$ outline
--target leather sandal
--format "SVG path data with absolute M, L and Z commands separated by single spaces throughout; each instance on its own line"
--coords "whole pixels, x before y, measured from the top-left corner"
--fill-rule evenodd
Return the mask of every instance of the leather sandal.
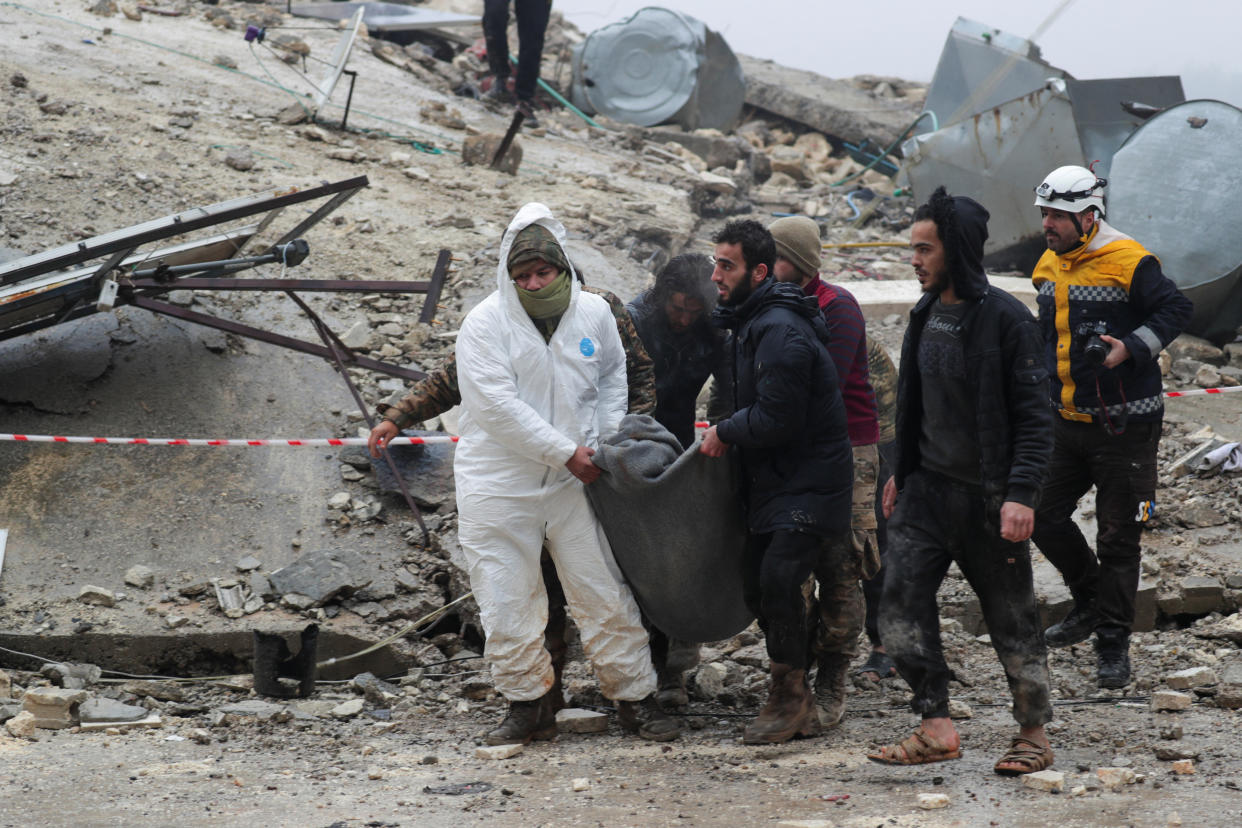
M 960 758 L 961 750 L 940 742 L 920 728 L 909 737 L 895 745 L 884 746 L 876 753 L 868 754 L 867 758 L 878 763 L 892 765 L 917 765 Z
M 1048 747 L 1021 736 L 1017 736 L 1013 739 L 1007 752 L 994 766 L 994 772 L 1000 775 L 1011 776 L 1017 776 L 1040 771 L 1052 766 L 1054 759 L 1053 751 Z M 1024 769 L 1000 767 L 1006 764 L 1024 765 Z

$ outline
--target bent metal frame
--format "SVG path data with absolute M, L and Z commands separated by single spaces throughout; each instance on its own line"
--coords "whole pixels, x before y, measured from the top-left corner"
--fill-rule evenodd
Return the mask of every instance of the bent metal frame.
M 278 189 L 195 208 L 0 264 L 0 341 L 127 305 L 331 360 L 346 383 L 369 427 L 375 423 L 346 369 L 349 365 L 416 382 L 426 376 L 421 372 L 354 353 L 295 292 L 423 293 L 425 298 L 418 322 L 432 323 L 452 257 L 449 249 L 440 250 L 430 278 L 422 281 L 276 279 L 240 279 L 230 275 L 262 265 L 297 266 L 308 256 L 310 246 L 300 237 L 369 184 L 366 175 L 310 187 Z M 317 344 L 171 304 L 159 298 L 173 290 L 284 292 L 307 315 L 321 341 Z M 318 201 L 322 203 L 255 256 L 239 256 L 244 247 L 272 228 L 278 217 L 291 206 Z M 427 541 L 427 531 L 420 513 L 386 448 L 383 453 Z M 163 248 L 154 245 L 182 237 L 181 241 Z M 185 238 L 204 231 L 214 231 L 199 238 Z M 221 226 L 251 220 L 227 229 Z

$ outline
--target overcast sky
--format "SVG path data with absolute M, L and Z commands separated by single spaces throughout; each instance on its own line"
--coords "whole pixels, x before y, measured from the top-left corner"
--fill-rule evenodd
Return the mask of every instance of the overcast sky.
M 1065 1 L 1057 0 L 999 3 L 994 0 L 888 0 L 882 3 L 857 0 L 672 0 L 664 4 L 631 0 L 554 0 L 554 6 L 585 32 L 623 19 L 644 6 L 661 5 L 696 17 L 723 35 L 735 51 L 840 78 L 861 74 L 893 75 L 911 80 L 930 81 L 946 37 L 956 17 L 962 16 L 1021 37 L 1030 37 Z M 1188 98 L 1217 98 L 1242 107 L 1242 64 L 1233 59 L 1242 36 L 1242 2 L 1225 0 L 1073 0 L 1037 40 L 1045 60 L 1080 79 L 1179 74 Z

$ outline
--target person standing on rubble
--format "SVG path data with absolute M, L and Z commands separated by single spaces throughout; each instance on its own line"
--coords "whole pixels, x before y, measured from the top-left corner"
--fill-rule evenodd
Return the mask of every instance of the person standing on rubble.
M 534 99 L 539 76 L 545 35 L 551 12 L 552 0 L 485 0 L 482 22 L 492 84 L 483 98 L 499 102 L 508 100 L 508 80 L 511 74 L 510 55 L 508 40 L 509 6 L 512 1 L 517 24 L 519 51 L 514 90 L 517 108 L 524 116 L 528 126 L 535 128 L 539 126 L 534 109 Z
M 655 696 L 656 677 L 638 610 L 582 489 L 601 474 L 590 459 L 600 438 L 614 431 L 626 409 L 625 357 L 614 319 L 604 299 L 581 291 L 564 251 L 565 230 L 543 204 L 527 204 L 514 217 L 501 242 L 496 291 L 466 315 L 456 345 L 463 414 L 455 461 L 460 541 L 486 636 L 485 651 L 497 690 L 509 700 L 508 717 L 485 738 L 490 745 L 554 738 L 556 729 L 550 693 L 556 677 L 543 638 L 548 615 L 547 598 L 539 568 L 539 553 L 545 540 L 604 695 L 616 702 L 621 725 L 647 739 L 663 741 L 678 737 L 680 726 L 660 708 Z
M 1095 633 L 1098 687 L 1119 689 L 1130 682 L 1129 641 L 1140 574 L 1141 529 L 1154 513 L 1157 452 L 1163 417 L 1162 381 L 1157 357 L 1190 320 L 1192 304 L 1163 273 L 1159 260 L 1134 240 L 1104 222 L 1106 181 L 1081 166 L 1063 166 L 1049 173 L 1035 191 L 1047 248 L 1033 272 L 1053 409 L 1055 443 L 1041 507 L 1037 511 L 1033 541 L 1060 572 L 1075 602 L 1067 618 L 1044 631 L 1047 645 L 1060 648 L 1084 641 Z M 1096 488 L 1097 543 L 1094 552 L 1071 517 L 1079 501 L 1093 484 Z
M 746 727 L 743 739 L 748 744 L 783 742 L 797 735 L 815 735 L 822 730 L 806 679 L 813 623 L 804 588 L 813 572 L 838 549 L 848 549 L 853 469 L 846 414 L 833 361 L 828 351 L 829 331 L 817 303 L 795 286 L 771 278 L 777 249 L 769 231 L 756 221 L 731 221 L 714 237 L 716 266 L 712 278 L 717 285 L 721 304 L 712 315 L 719 325 L 733 331 L 732 345 L 734 413 L 705 432 L 699 451 L 713 457 L 723 456 L 731 445 L 740 448 L 750 536 L 747 551 L 745 597 L 764 630 L 771 672 L 769 697 L 759 716 Z
M 822 727 L 836 727 L 844 714 L 847 672 L 864 625 L 865 608 L 859 578 L 874 576 L 880 566 L 876 534 L 875 497 L 878 468 L 878 425 L 875 395 L 869 380 L 869 363 L 866 330 L 860 307 L 850 292 L 820 279 L 821 240 L 817 223 L 805 215 L 779 218 L 768 227 L 776 246 L 773 274 L 777 281 L 797 285 L 803 294 L 816 300 L 829 329 L 828 350 L 834 364 L 844 402 L 854 467 L 853 507 L 851 532 L 838 537 L 833 546 L 825 545 L 825 558 L 816 565 L 818 622 L 812 645 L 818 661 L 814 682 L 816 712 Z
M 896 471 L 884 486 L 883 505 L 888 524 L 889 544 L 880 620 L 880 636 L 913 692 L 912 709 L 922 717 L 921 727 L 906 739 L 867 756 L 879 763 L 909 765 L 959 758 L 961 741 L 948 714 L 950 672 L 942 651 L 936 593 L 951 563 L 956 563 L 978 597 L 985 622 L 1009 683 L 1019 732 L 993 770 L 1002 775 L 1015 775 L 1046 769 L 1054 760 L 1044 727 L 1051 718 L 1047 661 L 1035 600 L 1028 540 L 1052 442 L 1051 411 L 1046 403 L 1047 375 L 1042 363 L 1040 332 L 1030 312 L 1015 298 L 988 283 L 981 263 L 989 213 L 971 198 L 949 196 L 941 186 L 915 213 L 911 231 L 912 263 L 924 293 L 911 312 L 902 348 L 898 386 Z

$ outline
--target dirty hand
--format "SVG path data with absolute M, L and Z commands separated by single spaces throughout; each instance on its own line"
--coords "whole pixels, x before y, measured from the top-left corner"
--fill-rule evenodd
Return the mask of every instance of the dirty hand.
M 711 426 L 704 434 L 699 448 L 699 452 L 714 458 L 723 456 L 727 451 L 729 445 L 718 438 L 716 426 Z
M 1032 534 L 1034 522 L 1034 511 L 1031 507 L 1011 501 L 1007 501 L 1002 504 L 1000 512 L 1000 534 L 1004 540 L 1012 542 L 1019 542 L 1027 540 Z
M 895 481 L 895 477 L 890 477 L 886 482 L 882 494 L 882 511 L 885 519 L 890 518 L 895 508 L 897 497 L 897 491 Z
M 385 419 L 380 421 L 371 431 L 368 437 L 368 449 L 371 457 L 378 459 L 381 455 L 381 450 L 387 446 L 388 442 L 399 434 L 399 430 L 394 422 Z
M 585 484 L 589 484 L 595 481 L 601 475 L 601 470 L 590 459 L 596 451 L 586 446 L 578 446 L 574 453 L 564 466 L 577 478 Z
M 1115 367 L 1123 362 L 1131 356 L 1126 345 L 1122 341 L 1108 335 L 1101 335 L 1099 338 L 1110 346 L 1110 351 L 1103 363 L 1103 367 L 1110 369 Z

